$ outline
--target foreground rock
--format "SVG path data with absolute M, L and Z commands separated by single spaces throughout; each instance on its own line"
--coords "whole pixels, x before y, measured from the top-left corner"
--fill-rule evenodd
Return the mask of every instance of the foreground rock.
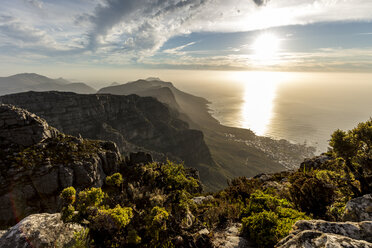
M 12 227 L 0 237 L 0 247 L 5 248 L 36 248 L 59 247 L 67 247 L 74 242 L 74 233 L 83 230 L 81 225 L 69 223 L 64 223 L 60 218 L 60 214 L 52 214 L 44 213 L 42 214 L 37 214 L 31 215 L 24 219 L 16 225 Z
M 345 221 L 357 221 L 355 222 L 364 221 L 372 221 L 372 194 L 368 194 L 351 200 L 346 204 L 345 211 L 343 217 L 344 222 Z
M 104 178 L 108 175 L 118 171 L 120 165 L 121 157 L 115 144 L 110 142 L 87 140 L 65 135 L 50 127 L 46 121 L 29 112 L 10 105 L 0 105 L 0 223 L 0 227 L 9 227 L 30 214 L 44 212 L 54 213 L 58 210 L 59 194 L 63 188 L 73 186 L 79 190 L 89 187 L 98 187 L 102 186 Z
M 315 248 L 319 247 L 336 248 L 372 248 L 372 243 L 367 242 L 362 240 L 357 240 L 353 239 L 340 235 L 318 232 L 320 231 L 311 231 L 309 230 L 301 232 L 294 236 L 288 237 L 277 244 L 276 248 Z
M 276 247 L 281 248 L 313 247 L 365 247 L 372 247 L 372 225 L 372 221 L 356 222 L 329 222 L 321 220 L 304 220 L 294 223 L 291 234 L 278 243 Z
M 223 230 L 215 233 L 212 242 L 214 247 L 219 248 L 254 248 L 253 244 L 244 238 L 238 235 L 240 235 L 241 224 L 235 223 Z

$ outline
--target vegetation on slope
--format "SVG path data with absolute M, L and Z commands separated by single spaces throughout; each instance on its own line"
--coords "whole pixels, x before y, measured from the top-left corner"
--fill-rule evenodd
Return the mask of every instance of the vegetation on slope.
M 85 246 L 102 247 L 120 247 L 125 245 L 132 247 L 181 247 L 191 243 L 196 246 L 212 247 L 213 232 L 227 226 L 233 222 L 242 222 L 242 235 L 255 242 L 258 247 L 273 247 L 277 242 L 288 234 L 291 227 L 297 220 L 315 218 L 335 221 L 340 220 L 346 201 L 367 193 L 372 193 L 372 120 L 360 124 L 354 129 L 347 132 L 338 130 L 333 133 L 330 143 L 331 149 L 321 156 L 305 161 L 297 171 L 288 171 L 269 175 L 262 174 L 252 178 L 241 177 L 230 181 L 227 188 L 200 202 L 194 201 L 193 197 L 201 194 L 199 181 L 190 176 L 182 166 L 171 163 L 129 166 L 119 174 L 115 174 L 106 178 L 106 185 L 101 189 L 88 189 L 77 193 L 71 188 L 66 189 L 61 193 L 64 203 L 62 213 L 65 221 L 74 221 L 82 224 L 89 228 L 89 235 L 79 235 L 86 239 Z M 197 232 L 205 227 L 211 234 L 202 236 Z

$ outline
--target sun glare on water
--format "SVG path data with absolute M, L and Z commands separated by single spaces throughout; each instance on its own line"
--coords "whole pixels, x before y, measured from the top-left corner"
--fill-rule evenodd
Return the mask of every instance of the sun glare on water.
M 275 35 L 271 33 L 264 33 L 259 36 L 254 42 L 251 47 L 253 51 L 253 57 L 255 61 L 261 64 L 272 64 L 277 62 L 280 43 L 280 39 Z
M 232 78 L 244 86 L 243 101 L 241 107 L 240 117 L 241 121 L 240 123 L 241 127 L 250 129 L 258 135 L 266 135 L 268 130 L 267 129 L 274 115 L 274 103 L 276 96 L 276 92 L 279 85 L 287 80 L 289 76 L 284 72 L 251 71 L 249 72 L 234 72 Z

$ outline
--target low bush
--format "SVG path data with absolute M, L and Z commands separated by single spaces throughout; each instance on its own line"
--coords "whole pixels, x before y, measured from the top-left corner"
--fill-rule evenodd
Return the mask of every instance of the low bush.
M 285 199 L 281 199 L 269 194 L 266 194 L 261 191 L 257 191 L 252 194 L 246 207 L 242 212 L 242 228 L 243 234 L 256 243 L 260 247 L 266 247 L 264 248 L 272 247 L 281 239 L 288 235 L 293 224 L 297 221 L 303 219 L 309 219 L 305 214 L 292 208 L 292 204 Z

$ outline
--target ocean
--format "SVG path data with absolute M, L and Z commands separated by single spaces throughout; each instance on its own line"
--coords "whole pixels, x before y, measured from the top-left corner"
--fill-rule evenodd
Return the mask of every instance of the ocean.
M 203 97 L 209 100 L 210 113 L 224 125 L 250 129 L 258 135 L 267 136 L 277 139 L 285 139 L 295 143 L 306 143 L 317 148 L 318 153 L 326 151 L 328 146 L 328 142 L 333 131 L 337 129 L 347 130 L 353 128 L 360 122 L 368 120 L 372 115 L 372 73 L 325 73 L 303 72 L 253 72 L 193 71 L 189 76 L 171 79 L 175 86 L 189 93 Z

